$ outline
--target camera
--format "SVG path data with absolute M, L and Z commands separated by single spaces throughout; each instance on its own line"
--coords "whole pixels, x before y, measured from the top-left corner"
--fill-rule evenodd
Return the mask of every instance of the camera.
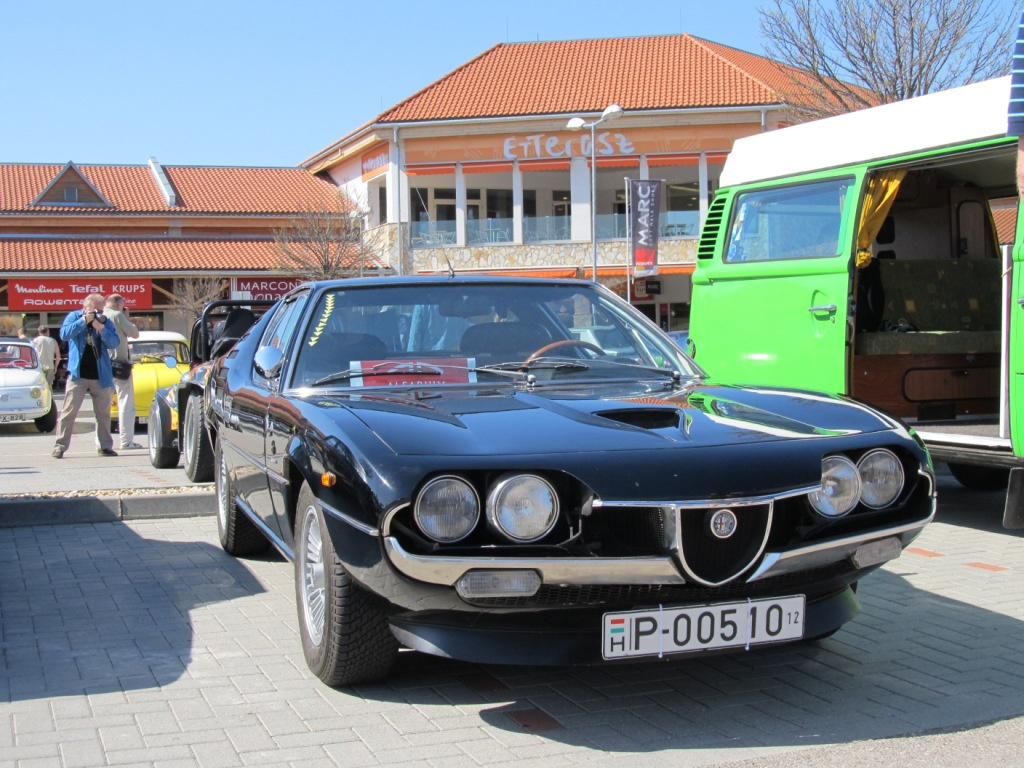
M 98 321 L 102 324 L 106 323 L 107 319 L 104 314 L 100 311 L 91 310 L 86 314 L 91 316 L 89 322 Z

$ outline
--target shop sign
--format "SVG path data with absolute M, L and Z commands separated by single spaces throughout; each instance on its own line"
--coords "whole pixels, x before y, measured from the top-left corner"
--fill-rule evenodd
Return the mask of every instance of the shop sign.
M 532 159 L 589 157 L 593 154 L 604 156 L 611 155 L 631 155 L 635 153 L 635 146 L 623 133 L 602 132 L 595 135 L 596 141 L 592 147 L 590 134 L 569 137 L 559 134 L 535 134 L 523 136 L 507 136 L 503 142 L 503 154 L 506 159 Z
M 377 149 L 369 151 L 363 154 L 360 159 L 361 163 L 361 174 L 364 181 L 377 175 L 388 167 L 389 163 L 389 150 L 387 144 Z
M 262 301 L 276 301 L 304 281 L 300 278 L 256 277 L 249 278 L 231 278 L 231 299 L 244 299 Z
M 20 278 L 8 280 L 8 311 L 53 311 L 58 310 L 71 311 L 81 308 L 84 300 L 89 294 L 98 293 L 104 296 L 119 294 L 125 297 L 127 308 L 134 309 L 152 309 L 151 279 L 119 278 L 91 278 L 45 279 Z

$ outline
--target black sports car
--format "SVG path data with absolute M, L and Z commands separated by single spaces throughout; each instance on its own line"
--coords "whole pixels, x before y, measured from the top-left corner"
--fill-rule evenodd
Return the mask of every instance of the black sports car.
M 608 291 L 583 281 L 438 277 L 347 280 L 305 284 L 286 296 L 212 366 L 203 408 L 214 447 L 220 540 L 229 553 L 245 556 L 273 545 L 294 562 L 300 633 L 308 665 L 327 684 L 340 685 L 385 678 L 400 648 L 484 663 L 546 664 L 607 663 L 826 637 L 857 614 L 856 584 L 864 575 L 898 555 L 935 514 L 934 472 L 925 447 L 901 423 L 855 402 L 826 394 L 715 383 L 649 320 Z

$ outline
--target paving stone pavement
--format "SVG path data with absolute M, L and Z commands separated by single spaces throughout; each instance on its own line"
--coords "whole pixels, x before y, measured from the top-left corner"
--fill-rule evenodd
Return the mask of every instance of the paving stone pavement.
M 586 765 L 705 766 L 747 761 L 743 765 L 814 765 L 814 751 L 852 743 L 893 745 L 897 736 L 948 731 L 969 731 L 1024 716 L 1024 603 L 1019 598 L 1024 568 L 1024 535 L 1000 530 L 999 494 L 970 494 L 947 479 L 940 488 L 940 516 L 902 557 L 861 582 L 862 615 L 821 644 L 802 644 L 672 662 L 578 668 L 483 667 L 404 652 L 389 683 L 336 690 L 323 686 L 305 668 L 297 633 L 291 565 L 276 556 L 236 561 L 217 544 L 216 521 L 210 517 L 0 528 L 0 768 L 11 766 L 384 766 L 451 767 L 512 764 L 529 768 Z M 892 764 L 891 753 L 884 762 L 847 762 L 842 765 Z

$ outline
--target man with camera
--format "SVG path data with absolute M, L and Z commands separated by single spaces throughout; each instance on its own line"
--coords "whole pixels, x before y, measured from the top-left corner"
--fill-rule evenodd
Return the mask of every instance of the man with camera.
M 110 412 L 114 386 L 109 351 L 118 348 L 119 336 L 114 326 L 103 314 L 105 300 L 102 294 L 92 293 L 83 300 L 83 309 L 69 313 L 62 324 L 60 335 L 68 344 L 68 377 L 63 405 L 59 416 L 56 443 L 51 456 L 60 460 L 69 447 L 75 421 L 86 395 L 90 395 L 95 415 L 97 451 L 101 456 L 116 456 L 111 433 Z

